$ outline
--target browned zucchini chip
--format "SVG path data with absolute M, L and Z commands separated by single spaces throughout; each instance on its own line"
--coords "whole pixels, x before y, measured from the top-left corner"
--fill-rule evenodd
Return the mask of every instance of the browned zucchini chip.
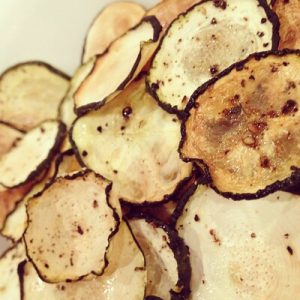
M 0 300 L 20 300 L 20 287 L 18 275 L 18 266 L 20 262 L 24 260 L 26 256 L 25 251 L 24 243 L 20 241 L 15 245 L 4 253 L 0 258 Z
M 13 242 L 17 242 L 23 235 L 27 226 L 27 219 L 26 206 L 28 201 L 35 195 L 41 192 L 54 178 L 57 173 L 58 168 L 56 166 L 55 161 L 53 158 L 50 168 L 40 181 L 33 183 L 30 182 L 31 186 L 31 190 L 25 194 L 15 198 L 14 204 L 9 211 L 9 213 L 5 216 L 3 225 L 2 227 L 0 223 L 0 233 L 7 238 L 13 241 Z M 1 191 L 0 193 L 0 200 L 1 198 Z M 22 188 L 23 186 L 19 187 Z
M 22 132 L 10 126 L 0 122 L 0 157 L 11 149 L 14 144 L 21 138 L 22 138 L 23 134 Z
M 154 15 L 159 21 L 162 27 L 162 32 L 165 32 L 173 20 L 177 18 L 179 14 L 183 13 L 189 9 L 191 7 L 197 3 L 199 3 L 199 0 L 163 0 L 152 8 L 147 12 L 147 15 L 150 16 Z
M 0 77 L 0 120 L 8 123 L 22 130 L 29 130 L 46 120 L 50 119 L 54 119 L 58 117 L 58 110 L 60 103 L 64 96 L 68 88 L 69 82 L 69 77 L 47 64 L 42 62 L 28 62 L 14 66 L 3 73 Z
M 191 291 L 191 300 L 222 300 L 226 299 L 235 300 L 247 299 L 264 300 L 268 299 L 277 300 L 293 300 L 298 298 L 300 294 L 300 263 L 299 259 L 300 247 L 300 196 L 282 192 L 277 192 L 259 200 L 253 201 L 234 201 L 224 198 L 211 189 L 204 186 L 199 186 L 197 191 L 189 200 L 177 224 L 178 232 L 190 249 L 190 254 L 192 270 Z
M 181 153 L 185 160 L 195 160 L 200 164 L 204 164 L 208 167 L 212 182 L 212 186 L 225 195 L 235 198 L 257 198 L 276 190 L 289 187 L 300 182 L 300 131 L 300 78 L 299 74 L 300 66 L 300 51 L 288 51 L 257 54 L 242 62 L 235 65 L 222 74 L 218 80 L 213 80 L 208 84 L 196 91 L 192 98 L 190 114 L 182 129 Z
M 59 148 L 65 134 L 65 127 L 62 123 L 52 120 L 54 121 L 45 121 L 25 134 L 14 146 L 9 152 L 0 157 L 0 184 L 6 187 L 16 187 L 38 177 L 49 165 L 56 152 Z
M 236 0 L 218 1 L 208 0 L 199 3 L 176 19 L 169 28 L 162 41 L 154 58 L 147 80 L 149 91 L 161 104 L 168 112 L 177 112 L 183 110 L 195 89 L 234 63 L 243 59 L 252 53 L 276 48 L 278 44 L 278 22 L 277 18 L 264 1 L 254 0 Z
M 191 269 L 189 257 L 189 251 L 182 239 L 178 236 L 177 231 L 160 221 L 145 215 L 138 214 L 129 216 L 129 224 L 136 239 L 141 247 L 146 259 L 147 277 L 146 296 L 155 296 L 165 300 L 174 299 L 189 299 L 190 289 Z
M 68 300 L 73 299 L 80 300 L 84 300 L 88 299 L 93 300 L 110 300 L 119 299 L 142 300 L 144 296 L 146 280 L 146 273 L 144 265 L 144 257 L 137 245 L 125 223 L 121 223 L 119 232 L 113 238 L 111 242 L 113 246 L 112 261 L 102 276 L 95 276 L 75 282 L 53 284 L 47 283 L 41 280 L 33 266 L 30 262 L 22 265 L 20 269 L 20 280 L 22 287 L 22 300 Z
M 300 49 L 300 2 L 299 0 L 275 0 L 272 9 L 278 16 L 280 23 L 280 38 L 279 49 L 289 48 L 292 49 Z
M 89 30 L 86 38 L 84 47 L 83 52 L 83 63 L 87 62 L 91 57 L 98 54 L 102 54 L 111 43 L 126 32 L 131 28 L 136 25 L 140 22 L 145 13 L 145 9 L 140 5 L 134 2 L 120 1 L 121 2 L 112 3 L 106 6 L 95 19 L 92 24 Z
M 72 126 L 71 125 L 76 118 L 76 115 L 74 111 L 74 97 L 73 99 L 74 94 L 84 80 L 92 70 L 96 59 L 97 58 L 93 57 L 84 64 L 79 67 L 75 72 L 70 82 L 70 86 L 68 91 L 60 105 L 60 116 L 61 120 L 65 123 L 68 129 Z
M 98 275 L 102 274 L 107 264 L 106 253 L 110 240 L 118 228 L 119 218 L 108 202 L 109 192 L 111 185 L 108 181 L 90 171 L 82 171 L 69 176 L 58 178 L 41 193 L 32 198 L 27 204 L 28 226 L 24 235 L 27 249 L 27 253 L 37 269 L 41 278 L 48 282 L 75 281 L 92 273 Z
M 146 93 L 144 79 L 134 82 L 112 101 L 96 111 L 91 112 L 81 117 L 74 123 L 71 136 L 74 146 L 81 161 L 84 165 L 114 182 L 114 188 L 118 191 L 120 199 L 135 204 L 159 202 L 166 199 L 169 195 L 173 193 L 180 182 L 191 174 L 192 166 L 183 162 L 180 158 L 176 148 L 180 139 L 180 123 L 177 117 L 172 116 L 160 108 L 152 97 Z
M 155 49 L 148 46 L 154 43 L 158 40 L 161 29 L 160 25 L 155 17 L 146 17 L 141 23 L 113 42 L 106 52 L 98 56 L 93 69 L 80 86 L 74 95 L 76 114 L 82 114 L 90 110 L 101 106 L 106 102 L 112 99 L 126 87 L 140 72 L 151 57 Z

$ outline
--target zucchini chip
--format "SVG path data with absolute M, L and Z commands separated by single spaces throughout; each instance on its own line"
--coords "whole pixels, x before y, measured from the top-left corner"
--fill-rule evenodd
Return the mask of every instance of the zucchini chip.
M 14 66 L 3 73 L 0 77 L 0 120 L 8 123 L 21 130 L 27 131 L 35 127 L 40 123 L 49 119 L 56 119 L 58 116 L 58 111 L 60 103 L 64 96 L 69 86 L 69 80 L 68 76 L 57 70 L 45 63 L 41 62 L 28 62 Z
M 88 111 L 99 107 L 113 98 L 125 88 L 140 72 L 152 55 L 155 49 L 151 45 L 156 45 L 161 29 L 160 25 L 155 17 L 151 16 L 144 19 L 141 23 L 113 42 L 106 52 L 99 56 L 98 55 L 92 71 L 82 83 L 74 95 L 76 113 L 80 115 Z
M 93 69 L 96 58 L 94 57 L 87 62 L 79 67 L 75 72 L 71 80 L 69 89 L 67 93 L 61 103 L 59 111 L 60 111 L 60 116 L 61 120 L 65 123 L 68 129 L 70 128 L 73 122 L 76 118 L 76 115 L 74 111 L 74 94 L 84 80 L 92 70 Z
M 118 38 L 126 32 L 131 28 L 139 23 L 145 14 L 145 9 L 140 5 L 136 3 L 132 2 L 121 1 L 121 2 L 112 3 L 106 6 L 95 19 L 92 24 L 89 30 L 86 38 L 84 47 L 83 52 L 83 63 L 85 63 L 93 56 L 98 54 L 102 54 L 113 41 Z
M 4 253 L 0 258 L 0 300 L 20 300 L 20 287 L 18 275 L 18 266 L 20 262 L 24 260 L 26 256 L 25 251 L 24 243 L 21 241 L 15 245 Z
M 178 232 L 190 249 L 190 256 L 192 269 L 191 300 L 221 300 L 228 299 L 233 300 L 248 299 L 263 300 L 267 299 L 278 300 L 291 300 L 298 299 L 300 292 L 300 263 L 299 259 L 300 247 L 300 196 L 282 192 L 277 192 L 257 201 L 234 201 L 224 198 L 211 189 L 204 186 L 199 186 L 196 192 L 189 200 L 177 224 Z
M 277 52 L 256 54 L 226 70 L 219 79 L 213 80 L 195 92 L 190 103 L 190 115 L 183 126 L 182 131 L 181 152 L 184 159 L 197 161 L 199 165 L 207 165 L 214 189 L 227 196 L 236 199 L 249 199 L 258 198 L 280 189 L 287 188 L 300 182 L 300 137 L 299 133 L 300 125 L 300 78 L 299 74 L 300 66 L 300 51 L 287 50 Z
M 30 262 L 22 265 L 20 275 L 20 280 L 22 288 L 22 300 L 68 300 L 73 299 L 80 300 L 84 300 L 88 299 L 93 300 L 116 300 L 121 299 L 140 300 L 144 299 L 145 286 L 146 282 L 146 274 L 143 255 L 137 245 L 125 223 L 121 223 L 119 232 L 113 238 L 111 242 L 113 246 L 112 258 L 113 260 L 102 276 L 95 276 L 75 282 L 53 284 L 47 283 L 41 280 L 33 266 Z
M 20 131 L 10 126 L 0 122 L 0 157 L 9 151 L 12 147 L 19 139 L 23 137 L 23 133 Z
M 73 149 L 71 149 L 64 152 L 59 155 L 56 161 L 56 177 L 62 177 L 79 171 L 82 169 L 74 153 Z
M 182 239 L 178 236 L 177 231 L 158 220 L 156 220 L 149 216 L 141 215 L 137 214 L 129 217 L 129 224 L 135 237 L 140 245 L 145 256 L 146 261 L 147 277 L 146 296 L 154 296 L 165 300 L 174 299 L 189 299 L 190 289 L 191 269 L 189 257 L 189 251 Z
M 28 226 L 24 235 L 27 249 L 27 253 L 37 269 L 41 278 L 45 281 L 49 282 L 74 281 L 82 278 L 92 273 L 98 275 L 102 274 L 107 265 L 106 254 L 110 239 L 118 229 L 119 218 L 108 202 L 109 193 L 111 185 L 108 181 L 90 171 L 82 171 L 69 176 L 56 178 L 43 192 L 35 196 L 27 203 Z
M 280 29 L 279 33 L 280 35 L 280 39 L 279 48 L 282 49 L 286 48 L 295 49 L 300 49 L 300 30 L 299 32 L 300 24 L 300 0 L 276 0 L 272 8 L 273 10 L 278 16 L 280 23 Z
M 14 146 L 9 152 L 0 157 L 0 184 L 6 187 L 16 187 L 28 182 L 33 179 L 37 178 L 49 165 L 60 145 L 65 135 L 65 126 L 61 123 L 57 121 L 45 121 L 24 135 Z
M 182 112 L 195 89 L 232 64 L 245 58 L 251 53 L 276 48 L 278 44 L 278 23 L 276 18 L 264 1 L 252 0 L 236 0 L 218 1 L 208 0 L 199 3 L 176 19 L 169 28 L 162 40 L 154 59 L 147 80 L 148 90 L 161 104 L 168 112 Z
M 71 134 L 71 140 L 80 160 L 84 165 L 114 182 L 114 187 L 123 201 L 139 204 L 159 202 L 166 199 L 173 193 L 180 182 L 191 174 L 192 165 L 184 163 L 180 158 L 176 148 L 180 139 L 180 123 L 177 117 L 172 116 L 160 108 L 152 97 L 145 92 L 144 77 L 139 81 L 135 81 L 112 101 L 98 110 L 85 115 L 75 121 Z

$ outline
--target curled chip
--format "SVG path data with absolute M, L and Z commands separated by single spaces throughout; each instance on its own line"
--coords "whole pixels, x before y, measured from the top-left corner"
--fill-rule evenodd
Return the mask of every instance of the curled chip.
M 299 75 L 300 65 L 300 51 L 287 50 L 280 52 L 256 54 L 226 70 L 218 80 L 213 80 L 195 92 L 190 103 L 190 115 L 187 119 L 182 129 L 181 153 L 184 159 L 196 161 L 200 165 L 206 165 L 210 174 L 213 187 L 226 196 L 238 199 L 245 198 L 258 198 L 279 189 L 287 188 L 300 182 L 300 137 L 299 133 L 300 125 L 300 79 Z
M 84 80 L 92 70 L 94 66 L 95 61 L 96 57 L 93 57 L 84 64 L 79 67 L 76 71 L 71 80 L 69 89 L 61 103 L 59 110 L 60 117 L 63 122 L 65 123 L 68 129 L 71 127 L 72 122 L 76 119 L 76 115 L 74 111 L 74 94 Z
M 107 268 L 102 276 L 94 276 L 75 282 L 61 283 L 53 284 L 47 283 L 41 280 L 33 266 L 30 262 L 21 265 L 20 280 L 22 287 L 22 300 L 62 300 L 71 299 L 82 300 L 91 299 L 89 300 L 134 299 L 138 300 L 144 298 L 146 279 L 146 272 L 144 264 L 144 257 L 125 223 L 122 223 L 118 232 L 112 239 L 111 244 L 113 249 L 111 253 L 111 259 Z
M 300 49 L 300 30 L 299 32 L 300 24 L 300 0 L 275 0 L 272 9 L 278 16 L 280 23 L 280 39 L 279 48 L 282 49 L 286 48 L 295 49 Z
M 27 205 L 28 225 L 24 236 L 28 255 L 36 267 L 42 279 L 48 282 L 75 281 L 93 273 L 101 276 L 107 264 L 106 254 L 110 239 L 118 229 L 119 217 L 110 206 L 108 198 L 111 184 L 101 177 L 90 171 L 83 171 L 72 175 L 58 178 L 42 192 L 30 200 Z
M 21 294 L 19 281 L 18 274 L 18 266 L 20 262 L 24 260 L 26 256 L 24 244 L 21 240 L 11 248 L 4 253 L 0 258 L 0 300 L 19 300 Z
M 191 300 L 207 299 L 211 300 L 272 299 L 297 299 L 300 294 L 300 264 L 299 260 L 300 242 L 300 196 L 282 192 L 278 192 L 256 201 L 234 201 L 224 198 L 211 189 L 201 185 L 190 199 L 177 223 L 178 232 L 190 249 L 190 256 L 192 269 L 191 292 Z
M 139 23 L 144 15 L 145 11 L 143 7 L 137 3 L 121 1 L 122 2 L 112 3 L 105 7 L 95 19 L 92 24 L 89 30 L 86 38 L 84 47 L 83 52 L 83 63 L 86 63 L 89 59 L 95 55 L 103 53 L 107 48 L 114 40 L 122 35 L 126 32 L 131 28 Z
M 147 79 L 149 91 L 161 104 L 167 111 L 176 112 L 183 110 L 195 89 L 234 63 L 243 59 L 252 53 L 276 48 L 278 44 L 278 24 L 276 16 L 272 13 L 264 1 L 252 0 L 238 0 L 216 1 L 203 1 L 194 6 L 184 14 L 180 15 L 171 25 L 162 40 L 155 56 Z
M 10 126 L 0 122 L 0 157 L 4 154 L 8 152 L 17 141 L 22 138 L 23 134 L 22 132 Z
M 60 103 L 64 96 L 68 88 L 69 82 L 68 76 L 59 71 L 47 64 L 42 62 L 26 62 L 12 67 L 3 73 L 0 77 L 0 120 L 8 123 L 22 130 L 26 131 L 35 127 L 40 123 L 49 119 L 56 119 L 58 116 L 58 111 Z
M 65 126 L 61 123 L 57 121 L 45 121 L 25 134 L 14 146 L 12 149 L 0 157 L 0 184 L 1 184 L 7 187 L 15 187 L 25 183 L 38 177 L 50 164 L 52 158 L 53 158 L 61 143 L 65 134 Z
M 178 235 L 176 230 L 175 230 L 158 220 L 156 220 L 149 216 L 136 214 L 130 216 L 129 223 L 134 235 L 142 249 L 145 256 L 146 261 L 147 277 L 146 296 L 154 296 L 165 300 L 176 299 L 189 299 L 190 289 L 191 269 L 189 257 L 189 251 L 184 242 Z
M 96 111 L 91 112 L 77 119 L 73 126 L 71 137 L 73 144 L 81 161 L 84 165 L 114 182 L 114 189 L 117 189 L 120 199 L 135 204 L 152 203 L 164 200 L 175 191 L 180 182 L 191 174 L 192 168 L 191 164 L 187 164 L 180 160 L 177 148 L 180 138 L 180 123 L 177 117 L 170 115 L 160 108 L 152 97 L 145 92 L 144 77 L 139 81 L 134 82 L 112 101 Z
M 82 114 L 92 109 L 99 107 L 116 96 L 122 90 L 137 76 L 153 54 L 161 29 L 160 25 L 156 18 L 150 16 L 142 20 L 140 24 L 130 30 L 125 34 L 111 44 L 107 51 L 97 57 L 94 68 L 80 86 L 74 95 L 76 114 Z

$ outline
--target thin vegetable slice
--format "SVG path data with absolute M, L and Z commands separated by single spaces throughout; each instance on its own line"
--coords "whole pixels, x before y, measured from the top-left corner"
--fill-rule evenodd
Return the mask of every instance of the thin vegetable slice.
M 152 203 L 165 200 L 173 193 L 180 182 L 191 174 L 192 166 L 181 161 L 176 148 L 180 138 L 180 123 L 177 117 L 172 116 L 160 108 L 152 97 L 145 92 L 145 85 L 143 77 L 140 81 L 134 82 L 115 99 L 98 110 L 82 116 L 74 123 L 71 135 L 72 142 L 80 159 L 84 165 L 114 182 L 114 187 L 122 200 L 135 204 Z
M 56 177 L 62 177 L 79 171 L 82 169 L 77 159 L 73 150 L 74 149 L 71 149 L 64 152 L 59 155 L 56 161 Z
M 264 1 L 252 0 L 239 1 L 239 0 L 217 1 L 203 1 L 194 6 L 186 13 L 178 17 L 169 28 L 163 39 L 153 60 L 147 81 L 149 90 L 168 112 L 179 112 L 183 110 L 195 89 L 234 63 L 246 58 L 249 54 L 265 50 L 276 49 L 278 44 L 278 23 L 276 18 Z
M 96 59 L 97 58 L 93 57 L 84 64 L 79 67 L 75 72 L 71 80 L 69 89 L 62 102 L 61 101 L 60 112 L 60 117 L 62 121 L 66 124 L 68 129 L 72 126 L 71 125 L 76 118 L 76 115 L 74 111 L 74 94 L 84 80 L 92 70 Z
M 22 130 L 26 131 L 35 127 L 40 123 L 48 119 L 54 119 L 58 117 L 58 110 L 60 103 L 64 96 L 68 88 L 69 82 L 68 76 L 59 71 L 47 64 L 42 62 L 26 62 L 15 66 L 4 72 L 0 77 L 0 120 L 8 123 Z
M 15 245 L 4 253 L 0 258 L 0 300 L 20 300 L 20 288 L 18 274 L 18 266 L 21 261 L 25 259 L 26 255 L 25 250 L 24 243 L 21 241 Z
M 212 180 L 212 186 L 223 194 L 237 199 L 246 198 L 258 198 L 279 189 L 287 188 L 300 182 L 300 137 L 299 133 L 300 125 L 300 79 L 299 75 L 300 65 L 300 51 L 288 50 L 281 52 L 256 54 L 244 61 L 235 65 L 222 74 L 218 80 L 214 80 L 205 86 L 196 91 L 192 98 L 190 114 L 182 129 L 181 154 L 187 160 L 195 160 L 198 164 L 207 166 Z
M 47 282 L 75 281 L 92 273 L 100 276 L 107 265 L 106 254 L 110 239 L 118 229 L 119 220 L 118 216 L 111 207 L 108 201 L 111 184 L 106 180 L 90 171 L 82 171 L 69 176 L 58 178 L 40 194 L 31 199 L 27 204 L 28 226 L 24 235 L 27 249 L 27 253 L 39 272 L 40 277 Z
M 278 192 L 256 201 L 234 201 L 224 198 L 216 193 L 211 189 L 201 186 L 187 204 L 177 224 L 179 234 L 185 241 L 189 248 L 192 268 L 191 295 L 191 300 L 218 300 L 229 299 L 233 300 L 248 299 L 263 300 L 267 299 L 278 300 L 284 299 L 289 300 L 297 299 L 300 293 L 300 264 L 299 260 L 300 242 L 300 223 L 299 219 L 300 207 L 300 197 L 289 193 Z
M 102 54 L 113 41 L 118 38 L 126 32 L 131 28 L 136 25 L 140 22 L 145 13 L 144 8 L 140 5 L 136 3 L 132 2 L 121 1 L 121 2 L 112 3 L 105 7 L 95 19 L 92 24 L 89 30 L 86 38 L 84 47 L 83 52 L 83 63 L 86 63 L 89 59 L 95 55 Z
M 275 0 L 272 7 L 273 11 L 278 15 L 280 23 L 280 38 L 279 49 L 289 48 L 292 49 L 300 49 L 300 34 L 299 30 L 300 24 L 300 4 L 299 0 L 287 0 L 289 1 L 281 0 Z
M 74 95 L 76 112 L 78 114 L 82 114 L 92 109 L 99 107 L 116 96 L 122 90 L 138 75 L 150 58 L 155 50 L 148 46 L 152 44 L 156 45 L 161 29 L 160 25 L 155 17 L 146 17 L 140 24 L 129 31 L 124 35 L 111 44 L 107 51 L 101 55 L 97 57 L 93 70 L 82 83 L 77 91 Z
M 113 260 L 103 275 L 99 277 L 95 276 L 87 279 L 75 282 L 67 283 L 50 284 L 45 282 L 40 279 L 32 264 L 29 262 L 22 266 L 20 274 L 20 279 L 22 287 L 22 300 L 71 300 L 69 299 L 84 300 L 88 299 L 93 300 L 103 299 L 101 300 L 120 299 L 143 300 L 146 281 L 146 274 L 143 255 L 137 245 L 125 223 L 121 223 L 119 232 L 113 238 L 111 242 L 113 246 L 112 258 Z
M 0 157 L 11 149 L 15 142 L 16 143 L 21 137 L 22 139 L 23 134 L 22 132 L 10 126 L 0 122 Z
M 12 149 L 0 158 L 0 183 L 7 187 L 15 187 L 25 183 L 38 177 L 50 164 L 52 158 L 53 158 L 61 143 L 65 134 L 65 126 L 61 123 L 57 121 L 45 121 L 24 135 L 22 139 L 18 141 Z
M 191 271 L 189 256 L 189 251 L 181 238 L 180 238 L 175 230 L 160 221 L 154 219 L 149 216 L 136 214 L 134 215 L 130 215 L 129 223 L 134 235 L 142 249 L 146 259 L 147 277 L 146 296 L 155 296 L 165 300 L 172 299 L 189 299 Z

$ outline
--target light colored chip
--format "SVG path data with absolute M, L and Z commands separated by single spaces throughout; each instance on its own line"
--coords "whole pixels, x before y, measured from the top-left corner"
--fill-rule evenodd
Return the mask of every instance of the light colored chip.
M 27 253 L 38 270 L 41 277 L 48 282 L 59 282 L 69 280 L 77 280 L 92 273 L 101 275 L 106 267 L 106 252 L 111 238 L 118 228 L 119 218 L 110 206 L 108 200 L 110 185 L 108 181 L 90 171 L 83 171 L 64 177 L 59 177 L 44 191 L 30 200 L 27 205 L 28 225 L 24 236 L 27 248 Z
M 0 157 L 11 149 L 14 144 L 23 136 L 23 133 L 16 129 L 15 129 L 12 127 L 2 123 L 0 123 Z
M 68 129 L 70 128 L 73 122 L 76 118 L 77 117 L 74 111 L 74 100 L 73 96 L 76 91 L 84 80 L 92 70 L 93 69 L 96 58 L 94 57 L 90 59 L 86 62 L 86 63 L 80 66 L 75 72 L 71 80 L 69 89 L 62 102 L 60 108 L 60 116 L 62 121 L 66 124 Z
M 140 22 L 145 13 L 144 8 L 140 5 L 136 3 L 132 2 L 120 1 L 121 2 L 112 3 L 105 7 L 95 19 L 92 24 L 88 32 L 85 42 L 83 53 L 83 63 L 87 62 L 91 57 L 98 54 L 102 54 L 113 41 L 122 35 L 126 32 L 131 28 L 136 25 Z
M 23 136 L 23 138 L 16 143 L 15 147 L 5 154 L 0 159 L 0 183 L 7 187 L 13 187 L 18 186 L 33 179 L 38 177 L 45 169 L 49 164 L 55 153 L 58 149 L 65 134 L 65 127 L 60 123 L 56 121 L 45 121 L 37 127 L 33 129 Z
M 24 243 L 20 241 L 0 257 L 0 300 L 21 300 L 21 294 L 19 281 L 18 274 L 18 266 L 20 262 L 24 260 L 26 256 Z
M 296 300 L 300 294 L 300 263 L 299 259 L 300 247 L 300 197 L 295 195 L 282 192 L 275 193 L 259 200 L 251 201 L 233 201 L 222 197 L 206 187 L 199 187 L 197 191 L 189 200 L 177 224 L 179 235 L 184 239 L 190 250 L 192 273 L 191 289 L 192 295 L 190 299 L 195 300 L 246 300 L 250 299 L 261 300 L 269 299 L 276 300 Z
M 148 61 L 155 50 L 147 46 L 153 42 L 155 46 L 161 29 L 156 17 L 149 17 L 142 21 L 139 25 L 131 30 L 111 44 L 107 51 L 102 55 L 97 57 L 93 70 L 82 83 L 77 91 L 74 95 L 75 102 L 75 106 L 77 113 L 81 114 L 91 109 L 102 105 L 116 96 L 122 90 L 137 76 Z
M 32 264 L 28 262 L 23 268 L 24 272 L 22 272 L 21 280 L 23 287 L 23 300 L 79 300 L 84 300 L 88 299 L 93 300 L 108 300 L 121 299 L 140 300 L 144 299 L 144 295 L 146 280 L 146 273 L 144 265 L 144 258 L 141 252 L 133 238 L 125 223 L 122 223 L 118 232 L 113 238 L 111 242 L 113 246 L 112 258 L 113 260 L 103 275 L 99 277 L 94 276 L 86 280 L 82 280 L 77 282 L 67 283 L 50 284 L 43 281 L 39 278 Z
M 156 221 L 150 218 L 146 219 L 140 218 L 133 218 L 129 220 L 129 224 L 135 237 L 137 240 L 145 256 L 146 261 L 147 277 L 146 296 L 155 296 L 165 300 L 172 299 L 175 295 L 179 298 L 180 296 L 187 299 L 189 291 L 190 269 L 188 251 L 183 242 L 177 235 L 177 232 L 159 221 Z M 186 286 L 180 281 L 181 277 L 185 277 L 187 279 Z M 186 272 L 188 274 L 182 274 Z
M 48 119 L 54 119 L 58 117 L 58 111 L 60 103 L 64 96 L 68 88 L 69 82 L 68 77 L 52 67 L 42 62 L 29 62 L 14 66 L 3 73 L 0 77 L 0 120 L 4 121 L 22 130 L 30 130 L 42 122 Z
M 191 173 L 192 166 L 181 161 L 177 149 L 180 138 L 180 123 L 177 117 L 169 114 L 160 108 L 152 97 L 145 92 L 144 80 L 142 78 L 139 82 L 134 82 L 115 99 L 100 109 L 83 116 L 77 120 L 73 127 L 72 136 L 73 142 L 77 148 L 78 154 L 86 166 L 114 182 L 114 188 L 118 190 L 119 197 L 126 201 L 138 204 L 145 202 L 153 202 L 162 201 L 166 197 L 173 193 L 179 183 Z
M 290 0 L 286 1 L 282 0 L 276 0 L 272 8 L 279 18 L 280 24 L 280 39 L 279 48 L 282 49 L 286 48 L 293 49 L 300 49 L 300 30 L 299 32 L 300 24 L 300 0 Z
M 252 53 L 271 49 L 274 41 L 273 28 L 274 24 L 268 18 L 264 8 L 260 6 L 257 0 L 228 0 L 226 1 L 204 1 L 195 6 L 185 14 L 179 16 L 171 25 L 163 39 L 155 56 L 147 79 L 151 92 L 162 104 L 167 110 L 174 111 L 183 110 L 192 94 L 197 88 L 232 64 L 245 58 Z
M 206 90 L 199 91 L 194 107 L 190 110 L 190 116 L 186 122 L 181 153 L 187 158 L 203 160 L 208 167 L 214 186 L 222 193 L 231 193 L 233 198 L 236 194 L 248 194 L 252 197 L 259 197 L 278 189 L 289 186 L 294 181 L 299 183 L 300 153 L 300 78 L 299 74 L 300 66 L 300 53 L 295 52 L 264 55 L 258 54 L 234 68 L 217 81 L 208 86 Z
M 82 169 L 73 151 L 74 150 L 68 150 L 68 151 L 61 153 L 58 157 L 56 161 L 56 169 L 57 167 L 56 173 L 56 177 L 63 177 L 67 175 L 71 175 L 71 174 L 79 171 Z

